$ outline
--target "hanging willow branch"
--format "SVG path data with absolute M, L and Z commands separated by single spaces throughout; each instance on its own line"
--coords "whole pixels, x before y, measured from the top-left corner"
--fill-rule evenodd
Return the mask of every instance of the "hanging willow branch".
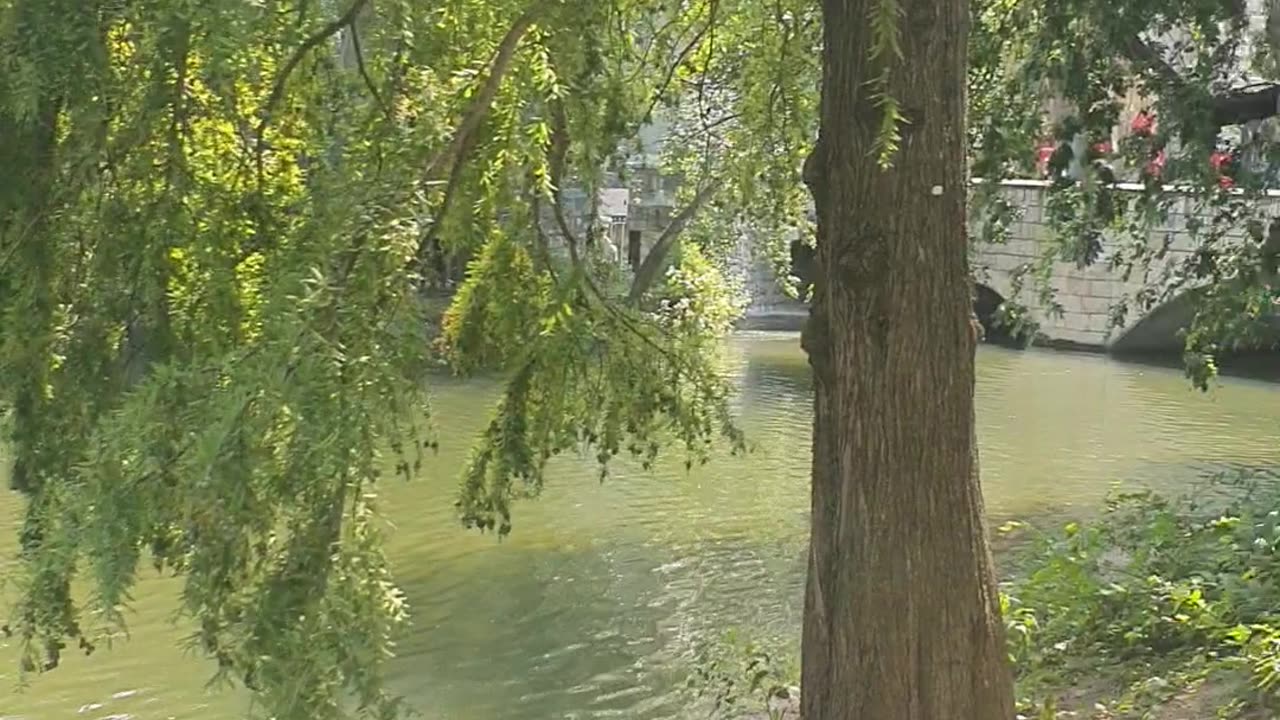
M 509 70 L 520 42 L 535 20 L 534 10 L 529 10 L 517 18 L 500 43 L 490 66 L 490 71 L 481 88 L 472 99 L 448 145 L 428 161 L 424 175 L 427 182 L 434 182 L 438 173 L 448 164 L 450 168 L 444 187 L 441 202 L 430 225 L 419 240 L 411 265 L 421 269 L 434 249 L 438 251 L 439 234 L 443 221 L 453 203 L 458 185 L 461 181 L 465 164 L 475 144 L 475 133 L 491 108 L 503 80 Z
M 368 72 L 360 40 L 360 34 L 357 26 L 354 22 L 350 28 L 353 54 L 356 61 L 358 72 L 375 102 L 387 120 L 392 120 L 393 116 L 390 107 L 383 99 L 380 92 Z
M 898 0 L 879 0 L 870 13 L 871 43 L 867 56 L 871 63 L 880 65 L 880 72 L 871 83 L 872 101 L 880 112 L 880 124 L 873 150 L 881 167 L 888 168 L 901 143 L 900 126 L 908 120 L 903 116 L 900 106 L 890 92 L 891 68 L 893 63 L 902 59 L 900 39 L 900 23 L 903 12 Z
M 264 135 L 271 121 L 274 110 L 283 98 L 289 77 L 309 52 L 347 27 L 354 27 L 355 19 L 370 0 L 354 0 L 351 6 L 338 18 L 332 21 L 311 35 L 295 50 L 275 80 L 270 94 L 261 111 L 259 122 L 255 130 L 255 144 L 260 159 L 264 148 Z
M 448 145 L 428 162 L 424 174 L 428 181 L 433 180 L 445 165 L 461 157 L 465 158 L 465 150 L 470 138 L 488 113 L 504 78 L 511 65 L 520 42 L 534 22 L 535 14 L 533 10 L 528 10 L 517 19 L 501 41 L 490 66 L 489 74 L 481 88 L 476 94 L 465 113 L 462 121 Z

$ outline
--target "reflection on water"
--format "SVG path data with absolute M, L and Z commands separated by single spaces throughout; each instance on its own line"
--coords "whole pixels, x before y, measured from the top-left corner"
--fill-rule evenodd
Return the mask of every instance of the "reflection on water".
M 742 384 L 737 408 L 756 450 L 745 458 L 722 458 L 689 474 L 675 460 L 647 473 L 623 463 L 604 485 L 586 461 L 560 460 L 542 499 L 517 506 L 514 533 L 506 542 L 461 530 L 452 512 L 455 478 L 469 443 L 486 418 L 474 411 L 494 395 L 492 386 L 447 382 L 436 387 L 442 449 L 418 482 L 388 484 L 383 491 L 393 522 L 390 553 L 412 604 L 413 624 L 401 640 L 391 679 L 428 720 L 524 720 L 530 718 L 682 718 L 685 665 L 697 642 L 733 626 L 795 641 L 801 608 L 810 426 L 810 375 L 795 334 L 753 334 L 734 340 L 729 359 Z M 981 349 L 977 390 L 984 485 L 989 512 L 998 517 L 1088 512 L 1116 481 L 1177 490 L 1208 469 L 1275 464 L 1280 457 L 1280 386 L 1232 379 L 1207 396 L 1191 390 L 1177 371 L 1116 363 L 1097 356 Z M 21 694 L 0 687 L 0 718 L 222 719 L 244 717 L 246 700 L 237 693 L 205 693 L 211 665 L 177 649 L 185 630 L 168 624 L 176 586 L 172 580 L 145 580 L 130 621 L 132 640 L 89 658 L 74 658 Z M 15 683 L 13 650 L 0 648 L 0 683 Z M 6 494 L 0 513 L 11 526 L 16 500 Z M 11 549 L 11 533 L 0 538 Z

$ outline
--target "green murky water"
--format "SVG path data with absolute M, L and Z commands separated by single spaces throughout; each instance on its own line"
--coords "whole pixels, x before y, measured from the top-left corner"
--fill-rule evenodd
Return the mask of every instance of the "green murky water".
M 415 617 L 401 644 L 392 679 L 427 720 L 498 720 L 681 717 L 685 664 L 695 643 L 736 625 L 764 635 L 796 638 L 801 608 L 810 423 L 808 371 L 794 334 L 757 334 L 734 339 L 731 362 L 741 380 L 740 415 L 758 450 L 746 458 L 725 458 L 687 476 L 677 463 L 647 474 L 623 466 L 602 486 L 588 463 L 561 462 L 542 500 L 518 506 L 514 535 L 504 543 L 460 529 L 452 512 L 456 473 L 493 389 L 479 384 L 436 386 L 442 450 L 418 482 L 390 484 L 384 490 L 395 525 L 390 551 Z M 1207 396 L 1192 391 L 1176 371 L 1121 364 L 1097 357 L 982 348 L 979 357 L 978 403 L 984 484 L 989 512 L 998 518 L 1089 511 L 1117 481 L 1177 490 L 1208 469 L 1280 462 L 1280 386 L 1232 379 Z M 241 694 L 205 692 L 211 665 L 179 649 L 186 627 L 170 623 L 176 583 L 150 577 L 137 590 L 129 640 L 89 658 L 75 657 L 18 693 L 12 650 L 0 646 L 0 719 L 200 720 L 243 717 L 248 705 Z M 15 496 L 0 493 L 0 524 L 11 527 L 17 510 Z M 0 547 L 11 553 L 12 533 L 5 534 Z

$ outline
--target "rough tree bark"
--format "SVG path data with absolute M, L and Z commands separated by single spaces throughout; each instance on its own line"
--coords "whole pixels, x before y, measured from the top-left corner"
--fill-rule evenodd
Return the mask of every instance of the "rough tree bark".
M 972 320 L 966 250 L 965 96 L 968 0 L 902 0 L 902 58 L 896 64 L 890 88 L 909 121 L 892 169 L 880 170 L 873 149 L 880 118 L 867 86 L 881 68 L 868 60 L 868 15 L 878 0 L 823 0 L 825 35 L 820 138 L 805 172 L 817 206 L 818 228 L 816 291 L 803 341 L 815 375 L 812 528 L 803 640 L 802 716 L 807 720 L 1007 720 L 1013 716 L 1013 695 L 977 473 L 973 399 L 976 332 Z

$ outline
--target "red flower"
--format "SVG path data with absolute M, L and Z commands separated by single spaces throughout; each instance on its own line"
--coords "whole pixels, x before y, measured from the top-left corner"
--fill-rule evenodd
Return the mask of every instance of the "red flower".
M 1091 149 L 1096 155 L 1109 155 L 1113 149 L 1112 144 L 1108 141 L 1103 141 L 1094 144 Z
M 1144 173 L 1154 178 L 1160 178 L 1166 163 L 1166 153 L 1162 148 L 1150 159 L 1146 165 Z
M 1153 134 L 1155 119 L 1153 115 L 1143 111 L 1134 116 L 1131 122 L 1131 130 L 1133 135 L 1144 137 L 1148 137 Z
M 1047 163 L 1054 153 L 1057 148 L 1051 143 L 1044 143 L 1037 147 L 1036 151 L 1037 157 L 1037 162 L 1042 164 Z
M 1214 170 L 1218 172 L 1222 171 L 1224 166 L 1228 164 L 1231 160 L 1233 156 L 1229 153 L 1220 151 L 1214 151 L 1209 158 L 1209 163 Z
M 1218 183 L 1219 187 L 1225 190 L 1229 190 L 1235 186 L 1234 180 L 1229 176 L 1223 175 L 1218 178 Z

